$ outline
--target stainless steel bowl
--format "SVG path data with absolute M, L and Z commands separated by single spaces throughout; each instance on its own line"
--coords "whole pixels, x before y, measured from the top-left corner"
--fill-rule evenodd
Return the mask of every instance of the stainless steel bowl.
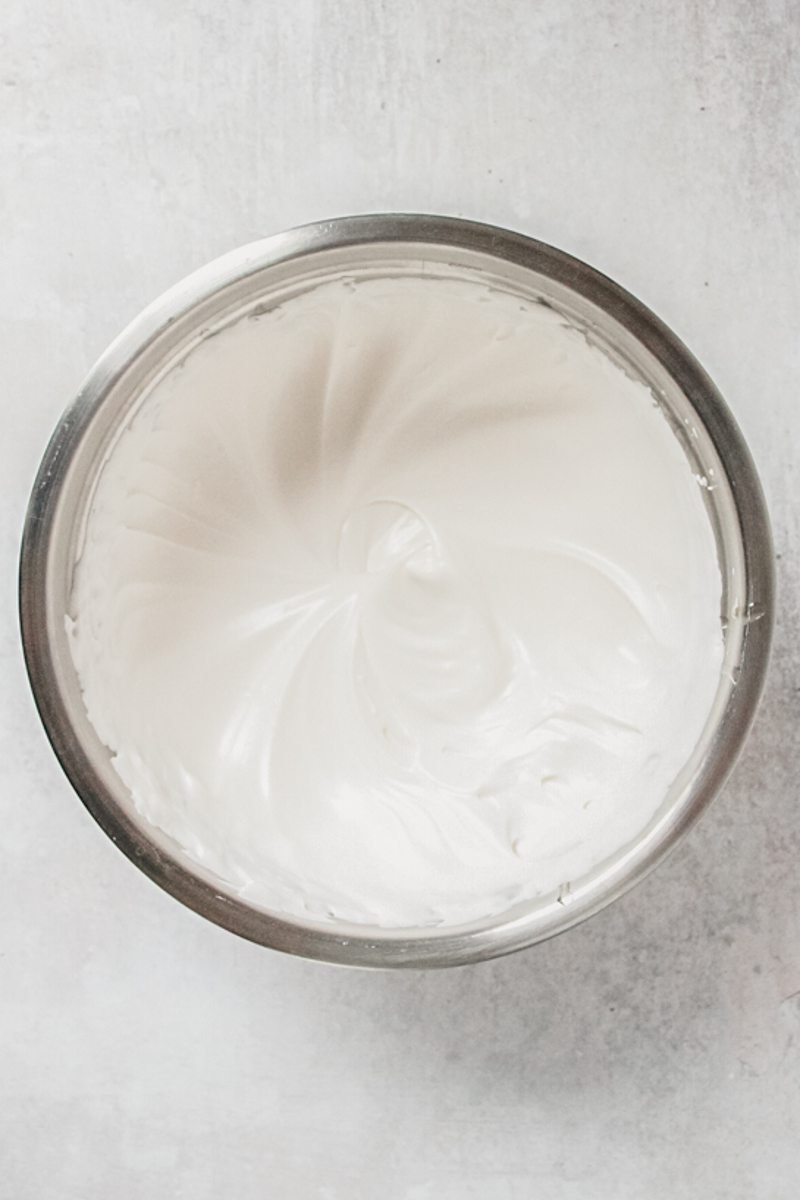
M 109 837 L 157 884 L 203 916 L 255 942 L 309 958 L 369 967 L 425 967 L 463 964 L 511 952 L 566 930 L 608 904 L 645 876 L 688 830 L 728 776 L 751 724 L 767 669 L 774 608 L 773 554 L 766 507 L 753 463 L 736 424 L 708 376 L 673 333 L 629 293 L 583 263 L 541 242 L 501 229 L 449 218 L 412 215 L 378 215 L 344 218 L 283 233 L 235 250 L 188 277 L 143 312 L 104 353 L 55 430 L 35 482 L 22 539 L 20 605 L 23 646 L 34 696 L 51 744 L 78 795 Z M 241 899 L 220 880 L 188 860 L 179 847 L 139 815 L 84 710 L 64 626 L 76 552 L 96 479 L 109 445 L 149 383 L 187 350 L 245 312 L 275 304 L 332 277 L 422 274 L 473 279 L 553 306 L 600 345 L 630 374 L 646 382 L 665 411 L 702 485 L 723 575 L 722 625 L 725 632 L 725 663 L 716 702 L 697 750 L 650 823 L 636 840 L 566 891 L 519 905 L 504 914 L 456 928 L 389 931 L 341 923 L 304 921 L 264 910 Z

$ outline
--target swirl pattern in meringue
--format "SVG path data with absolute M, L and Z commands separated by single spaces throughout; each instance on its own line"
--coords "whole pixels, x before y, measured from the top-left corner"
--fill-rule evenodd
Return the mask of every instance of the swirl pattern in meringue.
M 718 686 L 723 647 L 719 617 L 721 584 L 712 531 L 686 457 L 652 396 L 553 311 L 464 280 L 389 278 L 323 284 L 269 312 L 243 318 L 194 349 L 152 388 L 104 464 L 76 570 L 68 627 L 88 713 L 141 813 L 234 891 L 271 910 L 390 927 L 451 925 L 484 917 L 580 878 L 638 834 L 662 802 L 703 731 Z

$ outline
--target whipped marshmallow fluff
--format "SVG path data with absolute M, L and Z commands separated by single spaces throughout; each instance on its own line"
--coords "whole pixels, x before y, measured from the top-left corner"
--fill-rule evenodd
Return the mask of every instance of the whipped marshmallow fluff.
M 720 570 L 700 488 L 676 437 L 652 395 L 553 310 L 467 281 L 390 278 L 323 284 L 269 312 L 244 317 L 190 351 L 151 388 L 108 455 L 94 494 L 76 570 L 67 627 L 88 714 L 141 815 L 247 900 L 287 914 L 392 927 L 454 924 L 497 913 L 522 900 L 567 887 L 635 838 L 653 816 L 700 739 L 718 686 L 723 656 Z

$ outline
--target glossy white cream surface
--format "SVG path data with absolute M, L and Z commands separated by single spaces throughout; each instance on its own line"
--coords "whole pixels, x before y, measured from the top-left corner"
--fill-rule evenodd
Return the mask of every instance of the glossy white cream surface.
M 195 349 L 152 389 L 108 457 L 96 490 L 75 577 L 67 628 L 89 715 L 141 814 L 239 894 L 274 910 L 395 927 L 461 923 L 571 884 L 636 836 L 650 820 L 699 741 L 718 685 L 723 651 L 720 622 L 721 578 L 701 491 L 677 439 L 651 395 L 553 311 L 464 281 L 389 279 L 326 284 L 267 313 L 242 319 Z

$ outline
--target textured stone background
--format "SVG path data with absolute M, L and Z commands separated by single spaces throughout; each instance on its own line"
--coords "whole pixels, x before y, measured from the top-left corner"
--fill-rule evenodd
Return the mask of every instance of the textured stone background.
M 798 559 L 800 228 L 800 8 L 790 0 L 597 0 L 485 0 L 187 0 L 5 0 L 0 11 L 0 457 L 3 590 L 0 594 L 0 1196 L 2 1200 L 175 1198 L 258 1200 L 794 1200 L 800 1192 L 800 934 Z M 97 353 L 138 309 L 181 275 L 235 244 L 307 219 L 375 208 L 441 211 L 505 223 L 575 251 L 640 295 L 685 338 L 717 380 L 743 426 L 765 480 L 774 518 L 782 600 L 774 666 L 758 725 L 734 778 L 702 825 L 659 872 L 612 909 L 554 943 L 497 963 L 437 975 L 361 974 L 293 961 L 237 941 L 184 910 L 133 869 L 90 821 L 59 772 L 34 715 L 19 654 L 13 581 L 26 493 L 50 429 Z

